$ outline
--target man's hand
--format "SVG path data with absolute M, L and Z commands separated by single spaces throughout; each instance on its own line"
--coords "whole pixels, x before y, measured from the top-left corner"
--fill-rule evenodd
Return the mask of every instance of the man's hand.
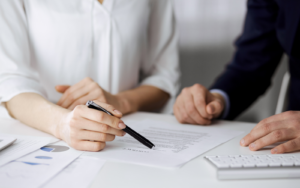
M 271 150 L 271 154 L 278 154 L 300 150 L 300 111 L 290 111 L 272 116 L 263 120 L 256 125 L 250 133 L 243 138 L 240 142 L 240 146 L 249 146 L 250 150 L 255 151 L 260 149 L 266 146 L 273 144 L 277 142 L 285 141 L 289 140 L 289 141 L 277 146 Z
M 78 105 L 83 105 L 89 100 L 98 100 L 99 102 L 106 103 L 110 104 L 121 110 L 122 114 L 123 113 L 122 108 L 123 110 L 121 103 L 122 103 L 120 98 L 116 96 L 109 93 L 103 89 L 95 82 L 90 78 L 86 78 L 72 86 L 64 85 L 59 85 L 55 87 L 58 92 L 63 93 L 63 95 L 57 103 L 60 106 L 67 109 L 72 110 Z
M 181 93 L 178 97 L 173 108 L 175 116 L 180 123 L 199 124 L 203 125 L 207 125 L 211 124 L 211 120 L 220 116 L 224 110 L 225 102 L 224 98 L 219 94 L 215 93 L 211 93 L 203 86 L 199 84 L 196 84 L 191 87 L 184 88 Z

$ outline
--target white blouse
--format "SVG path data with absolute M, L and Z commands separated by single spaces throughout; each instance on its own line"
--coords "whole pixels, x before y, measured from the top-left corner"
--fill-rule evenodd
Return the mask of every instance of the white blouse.
M 177 47 L 177 38 L 171 0 L 105 0 L 102 5 L 96 0 L 0 0 L 0 103 L 4 102 L 21 93 L 28 92 L 38 93 L 54 103 L 60 99 L 61 95 L 55 89 L 55 85 L 72 85 L 89 76 L 104 89 L 113 94 L 134 88 L 140 85 L 150 85 L 160 88 L 171 95 L 171 99 L 162 111 L 171 112 L 173 100 L 179 88 L 179 80 L 180 76 Z

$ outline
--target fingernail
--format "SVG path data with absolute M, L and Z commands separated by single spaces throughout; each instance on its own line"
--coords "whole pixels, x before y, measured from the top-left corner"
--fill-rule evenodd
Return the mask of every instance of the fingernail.
M 122 114 L 120 111 L 116 110 L 114 110 L 115 113 L 119 115 L 123 115 Z
M 244 139 L 243 138 L 240 142 L 243 147 L 245 143 Z
M 271 152 L 272 154 L 276 154 L 277 153 L 277 149 L 275 148 L 276 149 L 272 149 Z
M 120 126 L 118 127 L 122 129 L 126 128 L 126 125 L 124 123 L 120 122 L 118 126 Z
M 254 149 L 255 147 L 255 143 L 251 143 L 253 144 L 250 144 L 250 148 Z
M 126 132 L 123 132 L 122 136 L 125 136 L 126 134 Z

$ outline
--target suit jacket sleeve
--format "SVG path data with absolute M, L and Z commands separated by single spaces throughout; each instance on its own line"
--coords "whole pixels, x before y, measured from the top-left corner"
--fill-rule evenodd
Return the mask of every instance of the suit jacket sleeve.
M 237 49 L 232 61 L 226 68 L 224 73 L 218 78 L 211 88 L 212 89 L 220 89 L 224 91 L 228 94 L 230 102 L 230 109 L 228 115 L 225 119 L 231 120 L 235 118 L 253 103 L 257 98 L 263 94 L 271 84 L 271 78 L 275 70 L 279 63 L 283 53 L 283 50 L 276 36 L 276 25 L 279 8 L 275 1 L 271 0 L 249 0 L 247 4 L 248 9 L 242 35 L 238 39 L 235 44 Z

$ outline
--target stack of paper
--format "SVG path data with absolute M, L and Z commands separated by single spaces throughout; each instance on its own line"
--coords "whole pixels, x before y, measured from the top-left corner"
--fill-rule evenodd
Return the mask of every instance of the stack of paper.
M 147 138 L 153 143 L 155 144 L 155 149 L 149 149 L 128 135 L 121 137 L 116 137 L 115 141 L 107 143 L 107 147 L 101 152 L 88 152 L 87 155 L 98 157 L 107 160 L 115 160 L 151 166 L 171 168 L 177 168 L 181 166 L 185 163 L 211 149 L 241 134 L 243 132 L 217 128 L 207 127 L 192 125 L 185 125 L 177 123 L 175 124 L 170 124 L 163 122 L 151 120 L 146 120 L 141 122 L 126 122 L 129 126 Z

